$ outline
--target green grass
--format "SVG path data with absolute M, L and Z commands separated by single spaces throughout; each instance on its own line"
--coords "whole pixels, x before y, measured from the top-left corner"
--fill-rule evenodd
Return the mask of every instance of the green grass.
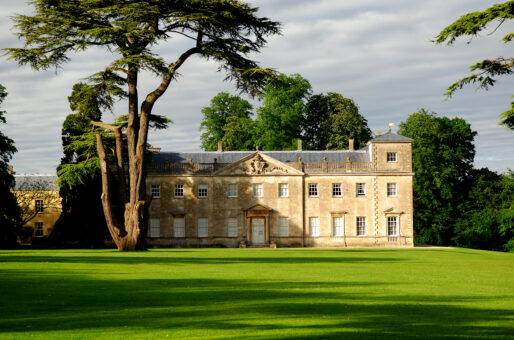
M 277 338 L 281 339 L 402 338 L 514 338 L 514 254 L 458 249 L 230 249 L 168 249 L 124 254 L 113 250 L 0 251 L 0 338 L 59 339 L 205 338 L 214 339 L 244 338 L 249 339 Z

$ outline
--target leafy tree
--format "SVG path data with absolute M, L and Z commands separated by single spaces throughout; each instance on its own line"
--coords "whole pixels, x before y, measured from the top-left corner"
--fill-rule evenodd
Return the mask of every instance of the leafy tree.
M 306 116 L 303 126 L 303 139 L 316 150 L 347 149 L 349 139 L 354 139 L 356 147 L 362 146 L 371 139 L 372 133 L 367 124 L 367 120 L 359 113 L 357 105 L 350 99 L 343 97 L 340 93 L 328 92 L 327 95 L 319 94 L 311 96 L 307 104 Z
M 10 190 L 14 188 L 14 178 L 9 170 L 8 164 L 14 154 L 17 150 L 14 145 L 14 141 L 6 136 L 0 130 L 0 218 L 0 248 L 11 247 L 16 246 L 17 235 L 21 227 L 20 212 L 15 197 Z M 5 87 L 0 84 L 0 106 L 7 95 Z M 6 123 L 5 115 L 5 111 L 0 110 L 0 123 Z
M 414 187 L 413 185 L 415 210 L 414 212 L 415 242 L 419 244 L 450 245 L 454 236 L 454 223 L 460 216 L 461 206 L 466 199 L 470 176 L 475 155 L 474 140 L 476 133 L 465 120 L 458 118 L 437 117 L 435 113 L 430 113 L 422 109 L 410 115 L 405 122 L 400 123 L 398 133 L 413 139 L 412 150 L 413 170 L 415 174 Z
M 265 86 L 262 97 L 263 105 L 257 109 L 256 127 L 257 139 L 258 145 L 264 150 L 284 150 L 296 148 L 296 140 L 301 137 L 303 122 L 307 107 L 306 103 L 311 93 L 311 86 L 309 82 L 298 74 L 294 74 L 290 76 L 281 74 L 271 81 Z
M 201 146 L 204 151 L 216 151 L 218 142 L 223 140 L 223 146 L 225 150 L 247 150 L 253 148 L 253 136 L 252 132 L 253 126 L 253 121 L 251 118 L 252 105 L 247 101 L 237 96 L 233 96 L 225 92 L 221 92 L 211 99 L 210 106 L 202 108 L 203 118 L 200 127 L 200 131 L 203 131 L 201 138 Z
M 464 211 L 463 215 L 456 223 L 454 240 L 456 245 L 465 247 L 501 251 L 508 251 L 514 249 L 514 173 L 511 171 L 506 174 L 500 175 L 487 169 L 474 170 L 471 174 L 472 184 L 468 196 L 462 208 Z
M 151 0 L 115 1 L 80 0 L 71 2 L 48 0 L 33 0 L 34 14 L 14 16 L 18 37 L 25 41 L 24 48 L 7 48 L 7 53 L 21 65 L 28 64 L 38 71 L 59 67 L 69 60 L 69 53 L 82 51 L 94 46 L 103 46 L 117 58 L 90 80 L 99 85 L 120 81 L 127 87 L 128 105 L 128 123 L 126 131 L 128 166 L 128 177 L 124 173 L 123 141 L 120 128 L 101 123 L 95 125 L 114 131 L 116 141 L 115 166 L 120 181 L 116 187 L 120 204 L 118 209 L 114 206 L 111 178 L 102 136 L 97 134 L 97 148 L 102 171 L 102 201 L 107 224 L 112 237 L 120 250 L 144 249 L 144 242 L 147 204 L 146 198 L 144 165 L 150 116 L 155 103 L 166 91 L 180 68 L 191 56 L 195 55 L 218 62 L 219 69 L 227 72 L 227 79 L 235 81 L 239 89 L 255 94 L 273 72 L 268 69 L 261 69 L 248 55 L 258 51 L 265 45 L 267 36 L 279 33 L 280 28 L 278 23 L 256 16 L 257 9 L 241 1 L 209 0 L 199 0 L 155 1 Z M 174 36 L 191 40 L 191 48 L 181 52 L 177 58 L 169 60 L 156 54 L 152 49 L 163 44 Z M 138 79 L 142 71 L 150 71 L 159 78 L 157 86 L 139 102 Z M 121 95 L 105 86 L 106 93 L 112 97 Z
M 490 24 L 497 22 L 499 23 L 493 32 L 497 30 L 505 21 L 514 19 L 514 1 L 508 1 L 501 4 L 496 4 L 486 10 L 479 12 L 475 12 L 464 15 L 459 19 L 447 27 L 436 36 L 434 42 L 438 44 L 445 42 L 449 45 L 453 44 L 458 37 L 465 36 L 475 37 Z M 476 72 L 459 80 L 448 87 L 446 94 L 449 98 L 457 90 L 468 84 L 478 83 L 478 88 L 487 90 L 494 85 L 496 81 L 495 77 L 502 75 L 508 75 L 514 73 L 514 58 L 498 57 L 494 59 L 487 59 L 470 66 L 470 72 Z M 500 115 L 501 120 L 500 123 L 514 130 L 514 100 L 511 104 L 511 108 Z M 502 38 L 505 43 L 511 42 L 514 38 L 514 31 Z

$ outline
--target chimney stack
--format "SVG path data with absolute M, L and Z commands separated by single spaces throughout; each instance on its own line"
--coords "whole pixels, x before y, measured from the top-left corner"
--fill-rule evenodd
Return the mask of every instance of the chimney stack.
M 218 141 L 217 147 L 217 151 L 219 152 L 223 152 L 222 141 Z
M 354 139 L 349 139 L 349 151 L 353 151 L 354 149 Z
M 302 151 L 302 140 L 300 139 L 298 139 L 297 144 L 297 149 L 298 151 Z

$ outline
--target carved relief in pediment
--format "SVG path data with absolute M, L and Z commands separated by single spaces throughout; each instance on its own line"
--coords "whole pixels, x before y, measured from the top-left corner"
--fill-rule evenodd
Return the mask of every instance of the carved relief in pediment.
M 286 174 L 289 172 L 286 168 L 274 165 L 269 163 L 260 155 L 257 155 L 247 163 L 242 169 L 245 174 L 250 175 L 259 175 L 279 173 Z

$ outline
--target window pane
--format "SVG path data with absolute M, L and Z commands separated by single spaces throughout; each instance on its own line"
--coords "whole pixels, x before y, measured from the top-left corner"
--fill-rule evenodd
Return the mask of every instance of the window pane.
M 198 187 L 198 197 L 208 197 L 208 185 L 206 184 L 199 184 Z
M 387 196 L 397 196 L 397 184 L 395 183 L 387 183 Z
M 174 196 L 177 197 L 184 197 L 184 185 L 182 184 L 176 184 L 175 187 Z
M 396 152 L 388 152 L 387 155 L 387 162 L 396 162 L 397 160 L 397 156 Z
M 288 197 L 288 184 L 280 183 L 279 186 L 279 197 Z
M 228 237 L 237 237 L 238 235 L 238 229 L 237 218 L 229 218 L 228 221 L 228 232 L 227 230 Z
M 253 196 L 256 197 L 263 197 L 263 184 L 253 184 Z
M 365 196 L 366 194 L 366 187 L 365 183 L 357 183 L 356 186 L 356 192 L 357 196 Z
M 160 237 L 160 219 L 150 219 L 150 237 Z
M 228 197 L 237 197 L 237 184 L 228 184 Z
M 35 200 L 35 211 L 38 212 L 43 212 L 43 200 Z
M 343 217 L 334 217 L 333 220 L 333 235 L 336 236 L 343 236 L 344 232 L 344 222 Z
M 173 223 L 173 233 L 174 237 L 185 237 L 185 218 L 175 217 Z
M 319 218 L 317 217 L 310 217 L 309 220 L 310 231 L 310 235 L 315 237 L 319 236 Z
M 398 234 L 398 217 L 396 216 L 388 216 L 387 219 L 388 235 L 391 236 L 397 236 Z
M 44 232 L 43 223 L 41 222 L 36 222 L 35 225 L 35 237 L 43 237 Z
M 362 236 L 366 235 L 366 218 L 364 217 L 357 217 L 356 220 L 356 232 L 357 236 Z
M 199 218 L 198 221 L 198 237 L 208 237 L 208 218 Z
M 282 237 L 288 237 L 289 235 L 289 219 L 286 217 L 280 217 L 279 220 L 279 236 Z
M 160 185 L 156 184 L 152 184 L 151 187 L 151 194 L 152 198 L 159 198 L 160 196 Z
M 313 197 L 317 197 L 318 195 L 318 184 L 309 184 L 309 196 Z
M 342 197 L 342 184 L 333 184 L 332 187 L 332 193 L 334 197 Z

